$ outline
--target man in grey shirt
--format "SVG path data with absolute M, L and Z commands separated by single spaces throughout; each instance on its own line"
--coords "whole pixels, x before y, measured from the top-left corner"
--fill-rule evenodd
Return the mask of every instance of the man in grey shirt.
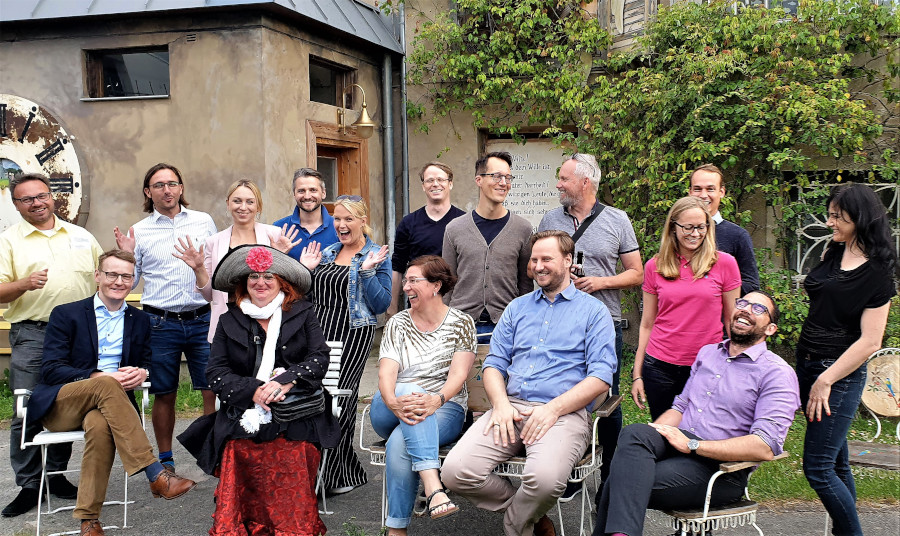
M 581 264 L 585 275 L 581 277 L 572 274 L 576 287 L 602 301 L 609 310 L 613 318 L 616 336 L 615 345 L 618 363 L 613 379 L 612 392 L 618 394 L 622 360 L 623 339 L 621 318 L 620 289 L 638 286 L 643 282 L 643 267 L 638 245 L 632 224 L 624 211 L 600 203 L 597 199 L 601 172 L 593 155 L 576 153 L 564 161 L 559 171 L 557 185 L 561 206 L 545 213 L 537 230 L 562 230 L 574 236 L 581 226 L 582 230 L 576 241 L 576 263 L 582 257 Z M 622 410 L 617 408 L 614 414 L 598 423 L 598 433 L 602 451 L 601 481 L 605 481 L 622 425 Z M 617 262 L 622 262 L 623 271 L 617 272 Z M 572 495 L 568 489 L 566 496 Z
M 491 152 L 478 159 L 475 166 L 475 182 L 479 189 L 479 201 L 475 210 L 451 221 L 446 228 L 443 241 L 442 255 L 460 279 L 453 291 L 445 295 L 445 303 L 472 316 L 479 335 L 492 333 L 494 327 L 510 301 L 533 290 L 533 281 L 528 275 L 528 265 L 531 253 L 530 239 L 533 229 L 528 221 L 508 210 L 503 204 L 512 185 L 513 177 L 511 173 L 512 157 L 508 152 Z M 479 336 L 478 342 L 482 344 L 489 342 L 489 335 Z

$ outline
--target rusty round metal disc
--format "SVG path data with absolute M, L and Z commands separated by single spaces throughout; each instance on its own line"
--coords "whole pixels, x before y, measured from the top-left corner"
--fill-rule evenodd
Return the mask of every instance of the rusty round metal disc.
M 868 371 L 867 382 L 862 397 L 863 404 L 876 415 L 887 417 L 900 417 L 900 354 L 885 354 L 877 357 L 868 362 Z

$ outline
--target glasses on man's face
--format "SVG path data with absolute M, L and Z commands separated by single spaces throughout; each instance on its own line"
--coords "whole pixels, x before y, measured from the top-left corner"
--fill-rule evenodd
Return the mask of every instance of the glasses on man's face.
M 48 192 L 44 192 L 34 196 L 28 196 L 20 198 L 13 198 L 14 201 L 22 203 L 23 205 L 30 206 L 37 200 L 44 202 L 48 201 L 51 197 L 51 194 Z
M 506 184 L 510 184 L 513 182 L 514 176 L 510 174 L 504 174 L 497 172 L 493 173 L 483 173 L 478 176 L 489 178 L 491 184 L 496 184 L 501 183 L 505 180 Z
M 149 186 L 152 189 L 159 191 L 166 187 L 170 189 L 175 189 L 183 185 L 179 182 L 175 181 L 171 181 L 167 182 L 160 182 L 154 183 Z
M 450 178 L 428 178 L 430 179 L 425 179 L 423 180 L 423 184 L 427 185 L 440 184 L 446 184 L 450 182 Z
M 424 277 L 415 277 L 411 278 L 405 278 L 401 279 L 401 282 L 404 287 L 407 283 L 414 284 L 419 282 L 428 281 L 428 279 Z
M 336 198 L 335 201 L 339 201 L 346 200 L 353 202 L 360 202 L 362 201 L 362 197 L 357 195 L 341 195 Z
M 107 282 L 110 283 L 115 283 L 120 277 L 123 283 L 129 284 L 133 282 L 134 278 L 133 274 L 118 273 L 109 271 L 104 271 L 100 270 L 100 272 L 104 274 Z
M 754 316 L 760 316 L 764 314 L 771 316 L 768 309 L 765 305 L 758 303 L 754 303 L 742 298 L 738 298 L 735 302 L 736 309 L 745 310 L 749 309 Z
M 693 226 L 695 225 L 682 225 L 676 222 L 673 222 L 676 226 L 680 228 L 683 234 L 687 236 L 692 235 L 695 231 L 699 234 L 702 235 L 706 233 L 708 229 L 708 225 L 704 224 Z
M 265 282 L 271 282 L 275 279 L 275 275 L 271 273 L 251 273 L 247 276 L 249 281 L 257 281 L 262 278 Z

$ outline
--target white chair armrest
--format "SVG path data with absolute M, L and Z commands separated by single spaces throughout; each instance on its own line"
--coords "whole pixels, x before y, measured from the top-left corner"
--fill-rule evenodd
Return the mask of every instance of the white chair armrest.
M 134 389 L 134 391 L 140 391 L 142 394 L 140 405 L 140 415 L 143 429 L 146 429 L 146 414 L 149 409 L 149 389 L 152 382 L 146 381 L 139 386 Z
M 28 389 L 16 389 L 14 391 L 16 411 L 16 416 L 21 419 L 25 419 L 27 410 L 26 406 L 31 395 L 32 391 Z M 24 428 L 24 422 L 23 424 L 23 430 Z

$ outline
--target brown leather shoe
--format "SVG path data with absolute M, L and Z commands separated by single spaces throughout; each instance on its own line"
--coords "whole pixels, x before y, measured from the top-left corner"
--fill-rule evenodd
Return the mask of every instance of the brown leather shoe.
M 534 526 L 534 536 L 556 536 L 555 528 L 551 519 L 546 515 L 545 515 L 537 521 Z
M 170 470 L 165 470 L 160 473 L 155 481 L 150 483 L 150 490 L 154 497 L 159 498 L 161 497 L 169 500 L 177 498 L 185 494 L 197 484 L 194 481 L 180 477 Z
M 85 519 L 87 520 L 82 520 L 80 534 L 80 536 L 105 536 L 102 526 L 98 519 Z

